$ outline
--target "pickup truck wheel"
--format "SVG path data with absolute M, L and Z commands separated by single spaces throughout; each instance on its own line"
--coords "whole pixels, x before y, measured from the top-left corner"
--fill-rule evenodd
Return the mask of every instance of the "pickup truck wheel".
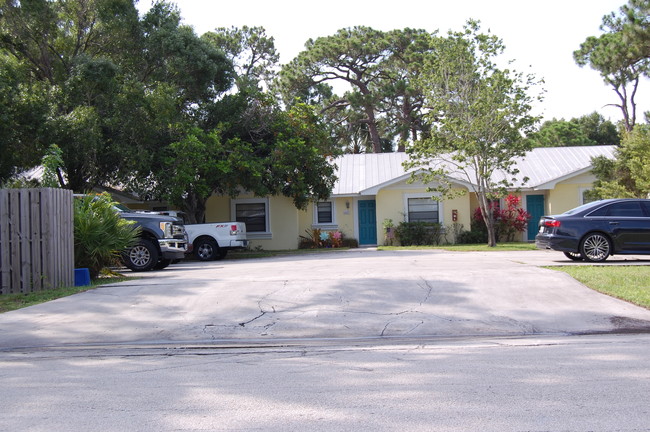
M 148 239 L 140 239 L 139 243 L 125 251 L 123 258 L 124 265 L 133 271 L 148 271 L 153 269 L 158 263 L 159 257 L 159 253 L 154 243 Z
M 214 260 L 218 258 L 219 250 L 218 244 L 214 239 L 210 238 L 199 238 L 194 244 L 194 251 L 195 255 L 199 260 L 204 261 L 209 261 Z

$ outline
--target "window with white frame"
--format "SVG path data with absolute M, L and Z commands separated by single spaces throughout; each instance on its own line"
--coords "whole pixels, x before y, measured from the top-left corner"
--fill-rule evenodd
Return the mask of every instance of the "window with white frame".
M 333 224 L 334 222 L 334 207 L 333 202 L 329 201 L 324 202 L 317 202 L 315 205 L 315 218 L 314 222 L 318 225 Z
M 440 222 L 440 207 L 439 202 L 429 197 L 407 197 L 407 216 L 409 222 L 433 222 L 437 223 Z
M 591 192 L 593 188 L 580 188 L 580 195 L 579 197 L 580 201 L 580 205 L 586 204 L 590 202 L 594 201 L 594 199 L 590 197 L 589 192 Z
M 234 220 L 238 222 L 244 222 L 246 225 L 246 229 L 247 233 L 269 233 L 269 208 L 267 199 L 238 199 L 233 201 L 232 211 Z

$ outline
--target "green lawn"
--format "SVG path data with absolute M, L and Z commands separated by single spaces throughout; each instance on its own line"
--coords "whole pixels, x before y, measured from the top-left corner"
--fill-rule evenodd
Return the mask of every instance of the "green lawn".
M 0 313 L 11 311 L 38 304 L 86 291 L 93 289 L 101 285 L 111 283 L 120 282 L 135 278 L 130 278 L 122 276 L 115 276 L 117 277 L 101 278 L 92 282 L 90 286 L 74 287 L 67 287 L 25 294 L 16 294 L 0 295 Z
M 406 247 L 398 246 L 382 246 L 378 247 L 378 250 L 417 250 L 438 249 L 452 251 L 470 252 L 471 251 L 516 251 L 537 250 L 534 243 L 520 242 L 515 242 L 513 243 L 499 243 L 494 247 L 489 247 L 485 244 L 463 244 L 455 245 L 433 246 L 410 246 Z
M 650 309 L 650 267 L 646 266 L 565 266 L 561 267 L 547 267 L 553 270 L 563 271 L 590 288 L 600 292 L 629 302 Z

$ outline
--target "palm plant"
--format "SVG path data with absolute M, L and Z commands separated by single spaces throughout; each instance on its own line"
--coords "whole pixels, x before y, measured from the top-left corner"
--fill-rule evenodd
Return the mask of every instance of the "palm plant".
M 133 226 L 133 222 L 120 217 L 109 194 L 105 193 L 94 196 L 87 196 L 75 199 L 74 218 L 74 245 L 75 267 L 80 268 L 88 268 L 91 278 L 96 279 L 102 269 L 116 263 L 124 250 L 137 242 L 140 228 Z

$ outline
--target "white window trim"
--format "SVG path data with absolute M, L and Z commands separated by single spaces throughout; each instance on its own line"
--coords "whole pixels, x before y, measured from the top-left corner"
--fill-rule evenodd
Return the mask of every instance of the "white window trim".
M 328 200 L 319 202 L 331 202 L 332 218 L 332 223 L 318 223 L 318 202 L 313 203 L 313 214 L 312 227 L 322 229 L 329 230 L 333 230 L 338 228 L 338 224 L 336 218 L 336 204 L 334 200 Z
M 585 204 L 584 197 L 584 193 L 588 191 L 593 190 L 593 187 L 580 187 L 579 190 L 579 205 L 581 205 Z
M 434 196 L 440 197 L 440 194 L 426 193 L 416 193 L 412 194 L 404 194 L 403 196 L 404 216 L 408 223 L 409 222 L 408 217 L 409 213 L 408 208 L 408 200 L 411 198 L 431 198 Z M 438 211 L 439 219 L 438 223 L 441 225 L 444 225 L 444 210 L 443 201 L 439 200 L 438 203 Z
M 269 200 L 268 198 L 238 198 L 236 199 L 231 199 L 231 220 L 234 221 L 236 220 L 236 208 L 237 204 L 256 204 L 263 203 L 265 206 L 265 223 L 266 225 L 265 232 L 247 232 L 247 239 L 272 239 L 271 224 L 271 220 Z

